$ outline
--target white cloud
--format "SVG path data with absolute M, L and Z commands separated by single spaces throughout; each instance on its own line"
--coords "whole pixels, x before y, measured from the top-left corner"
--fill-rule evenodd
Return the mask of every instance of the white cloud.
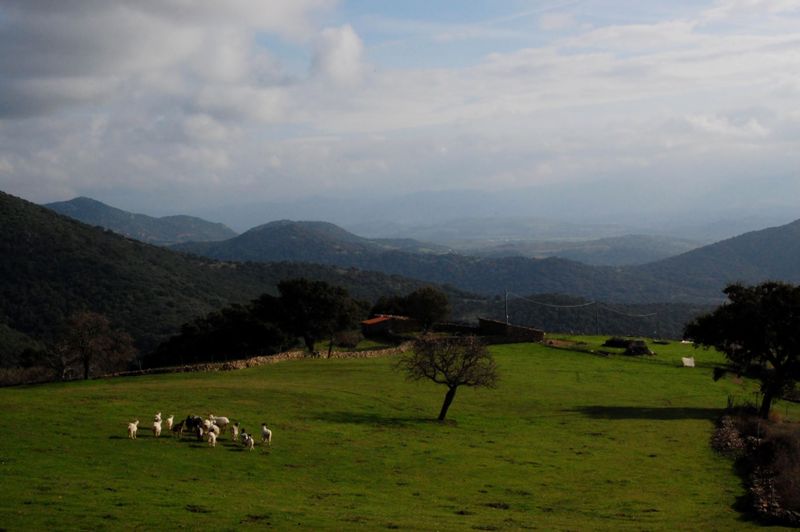
M 95 187 L 129 187 L 156 193 L 186 186 L 207 187 L 213 195 L 253 199 L 368 188 L 389 191 L 409 191 L 423 188 L 510 187 L 559 182 L 582 182 L 610 175 L 653 180 L 682 175 L 695 164 L 708 179 L 723 179 L 735 160 L 740 172 L 756 171 L 768 157 L 772 168 L 795 172 L 800 135 L 800 65 L 800 26 L 790 27 L 798 2 L 726 2 L 672 19 L 583 27 L 585 20 L 562 9 L 530 11 L 530 26 L 554 31 L 519 49 L 520 29 L 505 27 L 502 19 L 481 25 L 432 23 L 420 30 L 429 44 L 439 38 L 502 41 L 507 48 L 444 68 L 391 68 L 372 61 L 369 34 L 363 39 L 351 24 L 332 25 L 315 17 L 332 6 L 328 1 L 259 2 L 241 0 L 223 5 L 215 1 L 151 0 L 141 2 L 85 1 L 79 14 L 69 2 L 57 3 L 7 2 L 0 25 L 0 55 L 0 166 L 1 185 L 25 191 L 38 200 L 53 200 L 66 191 L 90 192 Z M 270 50 L 264 35 L 281 38 L 307 61 L 307 73 L 287 75 L 280 47 Z M 757 32 L 741 26 L 745 12 L 756 19 Z
M 554 31 L 561 30 L 572 27 L 576 24 L 575 16 L 571 13 L 560 12 L 556 13 L 547 13 L 540 16 L 538 22 L 539 28 L 546 31 Z
M 337 28 L 327 28 L 322 31 L 316 45 L 316 51 L 313 61 L 313 67 L 314 73 L 325 77 L 337 85 L 346 87 L 355 85 L 361 80 L 363 73 L 363 44 L 351 26 L 347 25 Z

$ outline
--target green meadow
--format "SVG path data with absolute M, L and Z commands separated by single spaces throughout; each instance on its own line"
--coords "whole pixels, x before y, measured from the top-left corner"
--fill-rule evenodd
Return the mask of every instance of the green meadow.
M 89 529 L 262 528 L 330 530 L 414 529 L 419 530 L 642 530 L 723 530 L 759 528 L 735 509 L 745 491 L 729 460 L 714 453 L 708 445 L 715 421 L 731 396 L 737 401 L 753 400 L 754 383 L 729 379 L 713 382 L 710 367 L 721 355 L 677 343 L 655 346 L 656 357 L 606 356 L 529 344 L 492 347 L 502 375 L 496 390 L 460 388 L 444 424 L 435 422 L 445 389 L 427 382 L 411 383 L 393 369 L 393 359 L 307 359 L 230 372 L 160 375 L 0 389 L 5 422 L 0 437 L 0 527 L 8 530 Z M 273 444 L 248 453 L 223 434 L 214 449 L 192 437 L 155 439 L 149 429 L 156 411 L 182 419 L 189 413 L 227 415 L 255 433 L 263 420 L 273 429 Z M 136 418 L 141 421 L 138 440 L 127 439 L 126 424 Z M 696 356 L 698 368 L 680 368 L 680 356 Z M 775 406 L 783 416 L 798 417 L 783 402 Z M 602 339 L 582 338 L 589 350 Z

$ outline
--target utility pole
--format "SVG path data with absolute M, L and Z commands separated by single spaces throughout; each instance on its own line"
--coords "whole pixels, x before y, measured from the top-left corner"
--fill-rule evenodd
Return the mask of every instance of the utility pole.
M 508 290 L 505 290 L 505 317 L 506 325 L 510 324 L 509 320 L 508 303 Z

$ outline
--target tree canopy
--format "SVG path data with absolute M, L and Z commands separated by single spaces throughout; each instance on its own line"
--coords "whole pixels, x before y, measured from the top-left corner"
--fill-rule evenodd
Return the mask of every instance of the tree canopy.
M 101 374 L 108 371 L 123 369 L 135 358 L 136 352 L 130 335 L 125 332 L 113 329 L 108 318 L 98 313 L 85 311 L 72 314 L 66 319 L 51 351 L 50 359 L 51 365 L 60 375 L 62 379 L 68 378 L 70 372 L 78 368 L 82 370 L 83 378 L 87 379 L 93 374 Z
M 758 414 L 764 418 L 768 417 L 772 401 L 793 388 L 800 375 L 800 287 L 780 282 L 768 282 L 750 287 L 734 283 L 723 290 L 729 301 L 710 313 L 699 317 L 687 324 L 684 335 L 695 342 L 696 346 L 713 347 L 724 353 L 730 364 L 731 369 L 740 374 L 754 375 L 760 380 L 763 397 Z
M 442 291 L 432 287 L 422 287 L 404 296 L 382 297 L 378 300 L 371 310 L 371 314 L 391 314 L 407 316 L 416 320 L 421 324 L 424 330 L 429 329 L 432 324 L 446 318 L 450 313 L 450 307 L 447 295 Z
M 428 379 L 438 384 L 446 385 L 448 389 L 438 417 L 440 421 L 444 420 L 459 386 L 480 387 L 495 387 L 498 377 L 496 363 L 485 345 L 475 336 L 461 337 L 439 338 L 431 336 L 423 336 L 415 342 L 413 350 L 404 354 L 398 361 L 398 368 L 404 371 L 410 380 Z
M 282 314 L 281 321 L 284 329 L 288 332 L 302 338 L 309 352 L 313 352 L 315 341 L 332 337 L 335 332 L 353 327 L 364 312 L 364 308 L 351 298 L 346 289 L 331 285 L 323 281 L 314 281 L 301 278 L 282 281 L 278 284 Z

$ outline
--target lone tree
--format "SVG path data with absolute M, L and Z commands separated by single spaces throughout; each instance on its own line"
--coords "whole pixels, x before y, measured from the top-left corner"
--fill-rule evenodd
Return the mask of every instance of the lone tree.
M 753 287 L 734 284 L 727 286 L 724 291 L 729 301 L 710 313 L 695 319 L 685 327 L 685 336 L 694 341 L 695 346 L 713 347 L 724 353 L 730 364 L 731 369 L 737 373 L 755 375 L 761 382 L 762 401 L 759 411 L 760 418 L 768 418 L 772 401 L 793 388 L 800 375 L 800 287 L 780 282 L 767 282 Z M 725 371 L 715 371 L 715 378 L 719 378 Z
M 458 338 L 437 338 L 424 335 L 415 342 L 413 350 L 403 355 L 398 361 L 397 367 L 405 371 L 408 378 L 412 380 L 429 379 L 434 382 L 449 387 L 437 420 L 443 421 L 459 386 L 495 387 L 498 377 L 496 363 L 485 345 L 477 338 L 473 336 Z

